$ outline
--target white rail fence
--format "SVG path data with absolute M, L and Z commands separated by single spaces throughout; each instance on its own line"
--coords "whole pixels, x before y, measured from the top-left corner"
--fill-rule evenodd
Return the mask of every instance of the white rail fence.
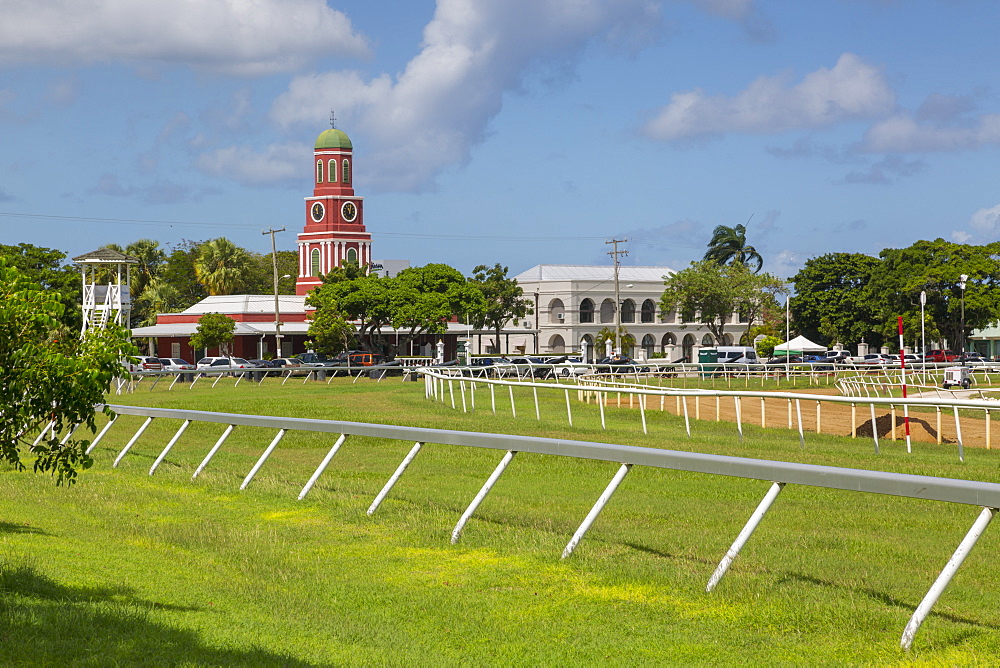
M 153 420 L 180 420 L 180 426 L 156 458 L 148 473 L 152 476 L 193 421 L 225 425 L 225 429 L 193 473 L 193 480 L 205 469 L 236 429 L 258 428 L 276 430 L 276 434 L 241 483 L 240 489 L 246 489 L 290 430 L 336 434 L 336 440 L 298 494 L 300 500 L 306 497 L 350 436 L 358 436 L 415 442 L 412 448 L 373 500 L 366 513 L 374 514 L 425 444 L 440 444 L 505 451 L 501 461 L 458 520 L 451 534 L 451 543 L 458 543 L 465 527 L 516 455 L 539 454 L 619 463 L 618 470 L 565 547 L 561 558 L 570 557 L 632 468 L 642 466 L 771 482 L 771 487 L 707 581 L 706 592 L 714 590 L 784 488 L 791 485 L 877 494 L 975 506 L 982 508 L 973 525 L 913 613 L 905 627 L 899 644 L 909 650 L 918 629 L 1000 507 L 1000 484 L 994 483 L 685 452 L 622 445 L 533 437 L 326 420 L 247 415 L 186 410 L 110 405 L 115 414 L 88 447 L 91 453 L 123 415 L 146 418 L 111 464 L 116 468 L 140 440 Z
M 622 396 L 628 397 L 629 408 L 637 408 L 643 433 L 648 433 L 647 413 L 653 400 L 653 409 L 663 411 L 668 397 L 676 402 L 678 413 L 683 413 L 687 436 L 691 437 L 691 419 L 688 399 L 695 402 L 695 420 L 700 419 L 702 400 L 714 400 L 717 420 L 722 399 L 733 401 L 737 433 L 741 441 L 744 437 L 743 400 L 760 400 L 761 427 L 766 427 L 765 400 L 783 400 L 787 403 L 788 429 L 797 428 L 800 444 L 804 447 L 806 430 L 802 417 L 802 402 L 815 403 L 816 413 L 815 433 L 822 431 L 822 405 L 827 404 L 851 405 L 852 438 L 857 436 L 859 406 L 870 415 L 875 454 L 880 452 L 876 407 L 889 408 L 892 439 L 895 440 L 900 408 L 904 425 L 910 417 L 910 408 L 932 409 L 936 417 L 938 444 L 942 441 L 942 412 L 947 409 L 953 413 L 958 458 L 963 462 L 965 453 L 960 410 L 982 413 L 985 418 L 985 447 L 991 448 L 991 411 L 1000 410 L 1000 403 L 989 399 L 949 397 L 850 397 L 775 391 L 665 388 L 624 381 L 622 376 L 604 375 L 586 376 L 559 384 L 526 380 L 519 381 L 467 376 L 464 369 L 422 368 L 427 399 L 447 403 L 466 412 L 477 410 L 477 393 L 488 392 L 489 408 L 495 415 L 505 400 L 513 417 L 519 415 L 513 390 L 531 389 L 535 419 L 542 420 L 539 392 L 560 393 L 564 395 L 567 424 L 573 425 L 572 392 L 579 404 L 596 404 L 603 429 L 607 430 L 606 407 L 612 404 L 611 396 L 617 396 L 614 405 L 622 406 Z M 905 434 L 907 451 L 912 452 L 912 438 Z M 488 400 L 479 398 L 480 406 Z

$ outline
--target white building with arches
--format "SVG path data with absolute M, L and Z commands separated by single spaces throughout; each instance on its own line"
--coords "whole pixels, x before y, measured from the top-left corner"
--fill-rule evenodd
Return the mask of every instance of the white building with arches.
M 545 355 L 580 352 L 584 341 L 592 358 L 596 336 L 604 328 L 614 329 L 616 308 L 613 265 L 538 265 L 514 277 L 535 309 L 533 314 L 508 326 L 499 350 L 490 350 L 480 342 L 480 353 L 535 353 Z M 649 359 L 657 352 L 672 360 L 684 358 L 697 361 L 697 351 L 703 347 L 714 347 L 716 344 L 706 325 L 695 322 L 682 322 L 677 313 L 661 313 L 659 304 L 664 288 L 664 278 L 675 272 L 666 266 L 619 266 L 619 295 L 621 302 L 621 321 L 623 328 L 636 339 L 631 357 Z M 735 313 L 725 327 L 726 345 L 736 344 L 746 328 Z

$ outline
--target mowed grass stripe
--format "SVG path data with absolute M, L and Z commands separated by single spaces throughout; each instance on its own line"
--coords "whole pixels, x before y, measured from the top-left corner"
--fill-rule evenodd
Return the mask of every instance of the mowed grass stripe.
M 559 561 L 561 550 L 617 468 L 614 464 L 519 454 L 467 527 L 458 546 L 447 542 L 455 522 L 503 454 L 428 443 L 374 518 L 364 515 L 369 503 L 413 444 L 350 437 L 305 501 L 294 498 L 335 440 L 333 436 L 290 432 L 246 491 L 237 488 L 275 432 L 238 428 L 198 480 L 190 477 L 223 427 L 192 424 L 152 479 L 147 470 L 181 423 L 157 419 L 116 471 L 109 465 L 142 421 L 124 416 L 95 451 L 96 464 L 73 489 L 55 489 L 48 478 L 7 472 L 0 476 L 4 663 L 89 662 L 356 664 L 381 663 L 685 663 L 925 661 L 955 663 L 985 662 L 997 653 L 996 526 L 989 529 L 922 630 L 910 656 L 897 648 L 907 618 L 974 519 L 976 508 L 813 489 L 787 488 L 715 594 L 703 593 L 708 576 L 767 488 L 766 483 L 635 467 L 571 560 Z M 425 400 L 421 384 L 335 381 L 331 384 L 141 392 L 109 401 L 230 412 L 338 419 L 553 436 L 996 481 L 997 463 L 992 451 L 970 452 L 965 466 L 955 463 L 953 447 L 927 448 L 907 457 L 902 444 L 883 444 L 883 456 L 874 457 L 869 443 L 808 435 L 804 452 L 794 431 L 749 429 L 741 446 L 732 425 L 696 422 L 690 442 L 678 417 L 650 411 L 650 436 L 643 436 L 636 411 L 608 410 L 609 432 L 602 432 L 595 408 L 574 403 L 574 428 L 566 427 L 564 397 L 542 395 L 542 422 L 535 421 L 530 391 L 518 395 L 519 417 L 490 414 L 477 394 L 478 413 L 468 415 Z

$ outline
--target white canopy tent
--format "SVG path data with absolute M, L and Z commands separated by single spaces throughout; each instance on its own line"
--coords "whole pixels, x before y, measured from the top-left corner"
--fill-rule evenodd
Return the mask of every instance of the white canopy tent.
M 798 355 L 808 353 L 826 352 L 827 348 L 815 343 L 800 335 L 790 341 L 775 346 L 774 351 L 774 356 Z

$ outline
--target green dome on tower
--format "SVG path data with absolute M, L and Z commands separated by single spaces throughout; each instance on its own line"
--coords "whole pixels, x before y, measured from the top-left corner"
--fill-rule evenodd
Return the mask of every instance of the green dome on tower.
M 328 149 L 332 148 L 341 149 L 353 149 L 351 141 L 345 132 L 338 129 L 330 129 L 321 133 L 317 138 L 315 145 L 315 149 Z

